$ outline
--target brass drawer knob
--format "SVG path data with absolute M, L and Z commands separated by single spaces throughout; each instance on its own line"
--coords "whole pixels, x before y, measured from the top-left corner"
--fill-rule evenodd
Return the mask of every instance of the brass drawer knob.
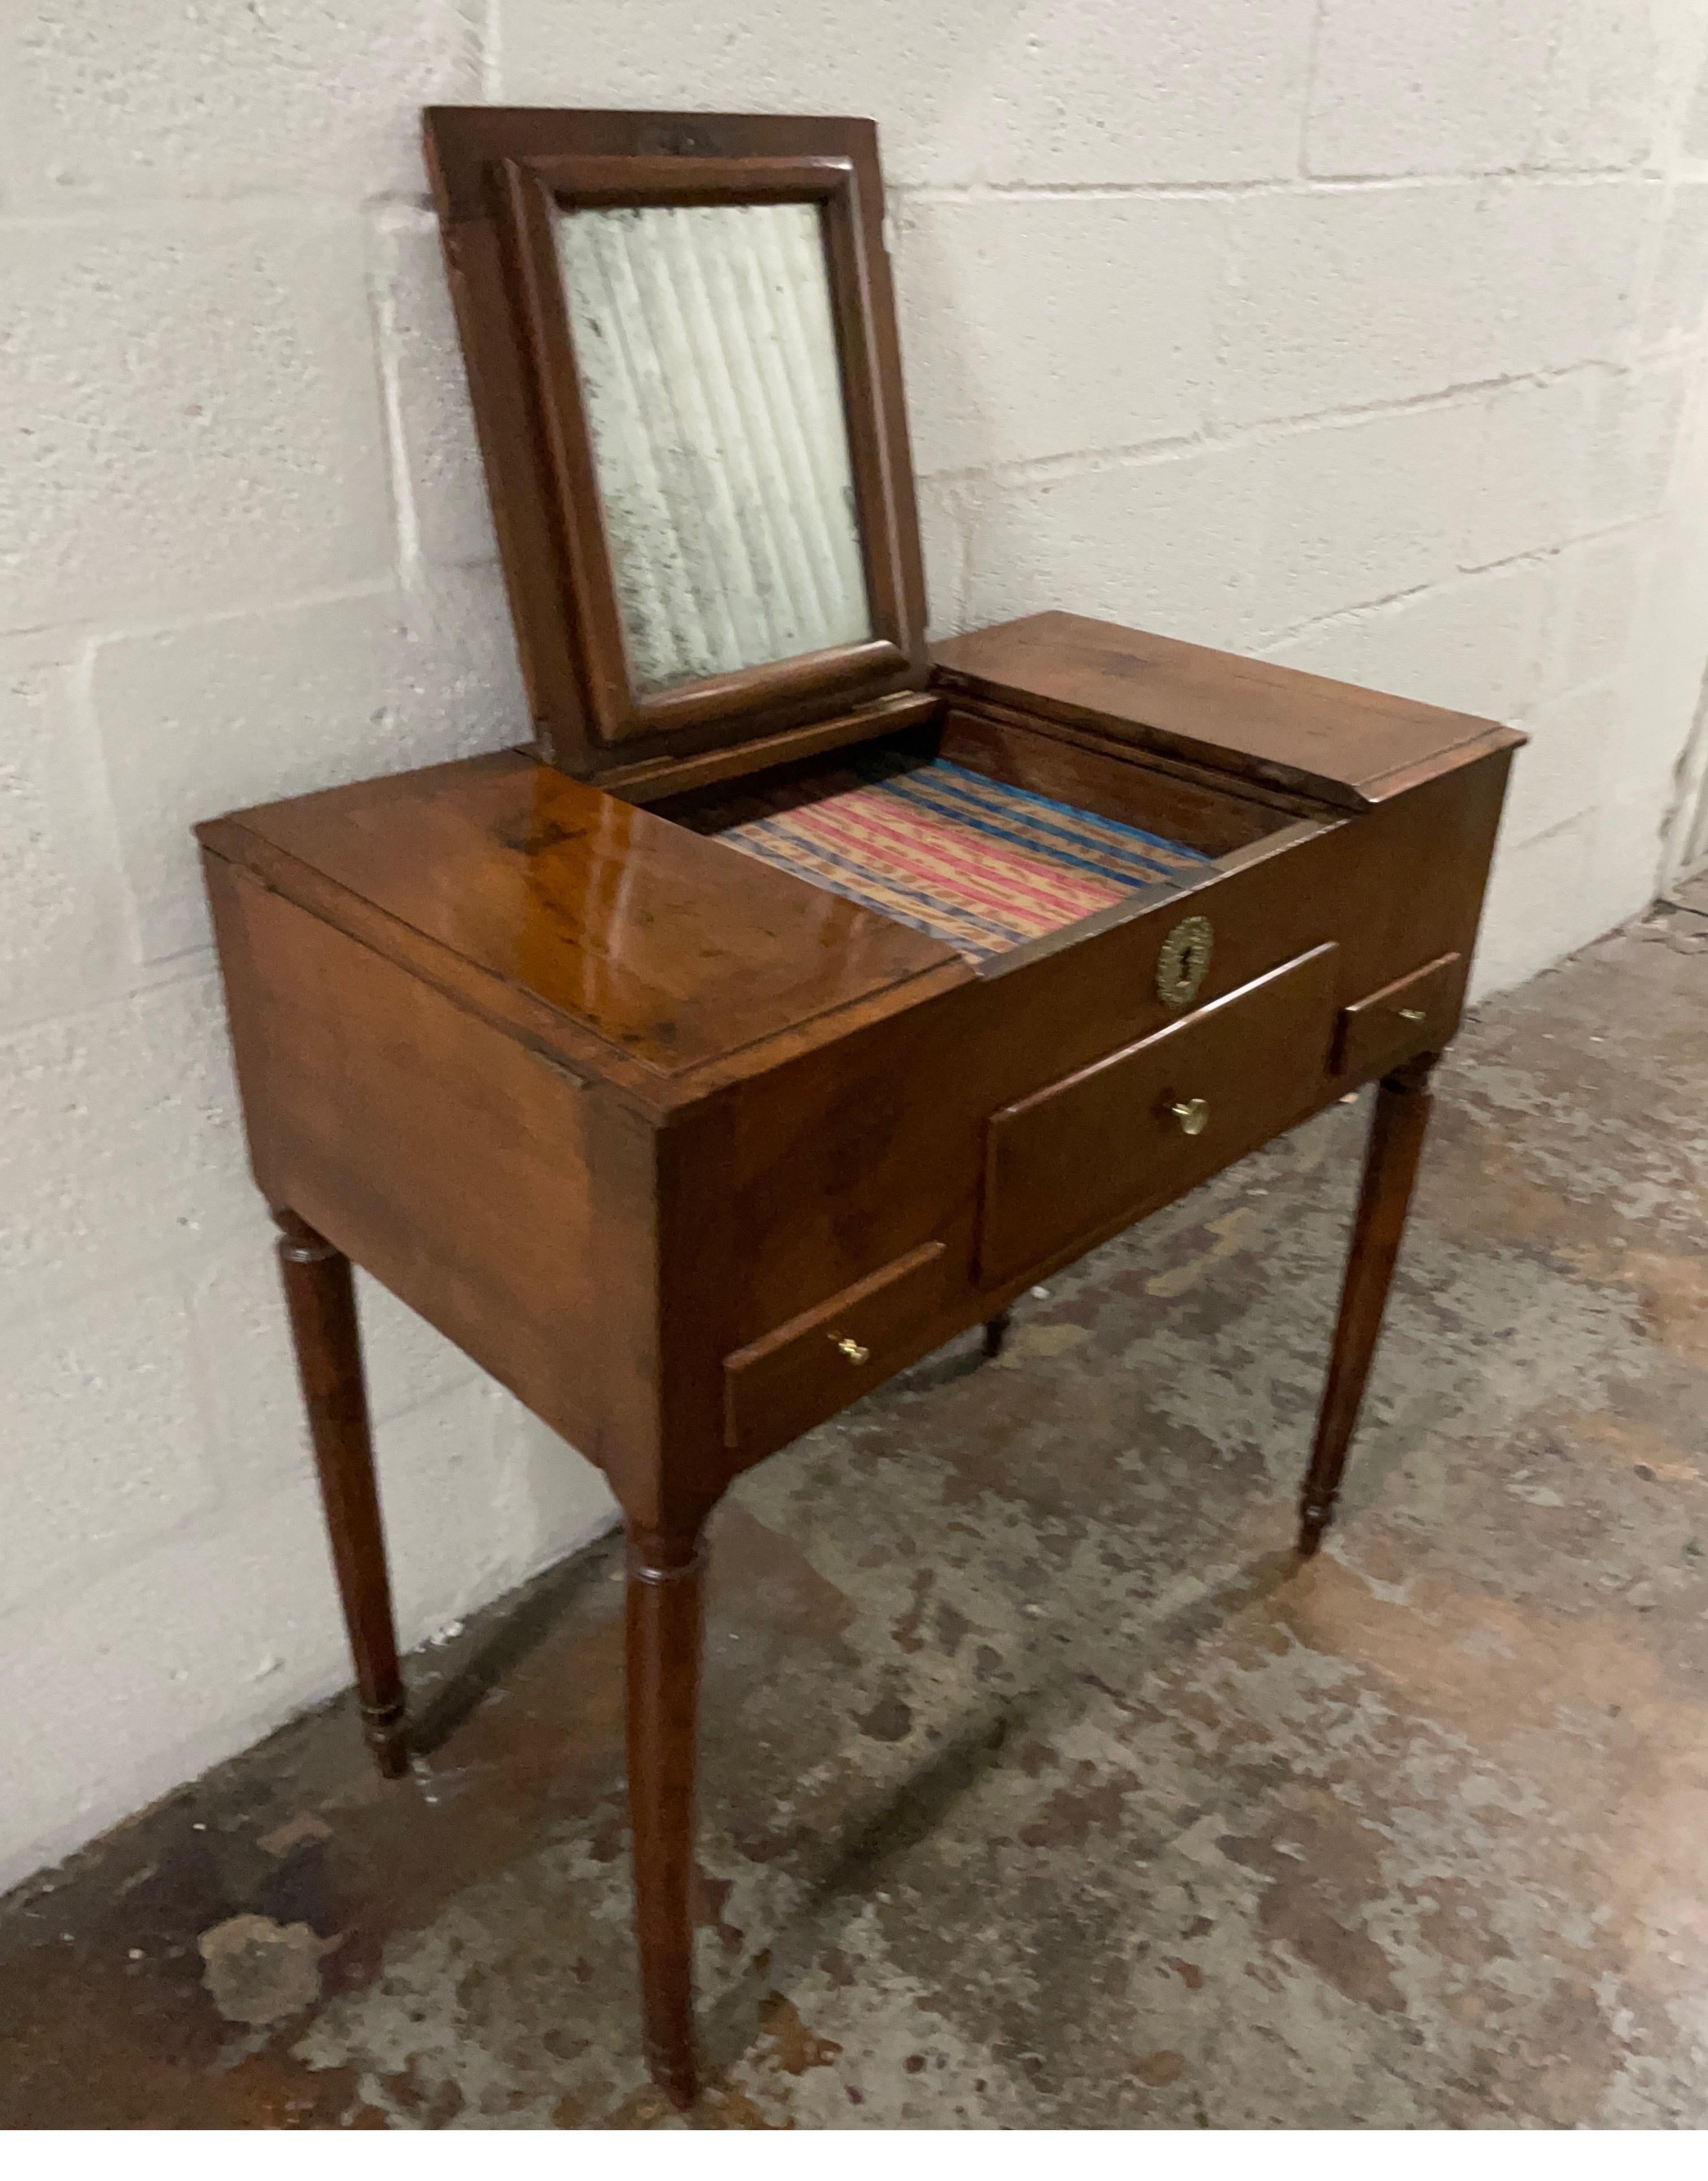
M 1209 1111 L 1207 1101 L 1201 1097 L 1195 1097 L 1189 1100 L 1173 1102 L 1169 1110 L 1182 1133 L 1189 1136 L 1194 1136 L 1203 1132 L 1208 1122 Z
M 1399 1008 L 1397 1012 L 1401 1019 L 1413 1024 L 1422 1023 L 1425 1019 L 1425 1013 L 1423 1009 L 1408 1007 Z
M 854 1365 L 862 1365 L 869 1360 L 870 1350 L 850 1336 L 840 1336 L 832 1333 L 829 1337 L 838 1351 Z

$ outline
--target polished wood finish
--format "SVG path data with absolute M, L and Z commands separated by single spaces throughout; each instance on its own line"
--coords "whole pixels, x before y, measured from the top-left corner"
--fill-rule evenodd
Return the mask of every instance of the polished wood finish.
M 631 1527 L 626 1597 L 627 1753 L 644 2039 L 653 2078 L 680 2108 L 691 2105 L 698 2089 L 692 1972 L 697 1709 L 702 1645 L 703 1548 L 698 1535 L 648 1532 Z
M 599 1068 L 614 1051 L 648 1076 L 669 1077 L 939 969 L 964 968 L 950 948 L 873 913 L 517 754 L 507 753 L 300 798 L 204 828 L 205 843 L 342 925 L 353 910 L 388 921 L 388 942 L 449 991 L 510 1015 L 521 1000 L 553 1051 L 570 1068 Z
M 1434 1057 L 1425 1055 L 1382 1079 L 1372 1122 L 1336 1334 L 1308 1476 L 1301 1498 L 1298 1550 L 1303 1559 L 1315 1555 L 1332 1516 L 1381 1324 L 1413 1190 L 1432 1102 L 1428 1086 Z
M 762 719 L 779 735 L 927 679 L 924 594 L 891 284 L 883 236 L 883 189 L 873 124 L 857 119 L 440 108 L 427 110 L 424 132 L 500 544 L 542 749 L 554 763 L 590 779 L 617 768 L 747 747 Z M 598 474 L 552 224 L 554 206 L 774 202 L 780 199 L 820 204 L 872 632 L 867 641 L 653 692 L 636 691 L 629 673 Z
M 383 1769 L 402 1764 L 401 1704 L 350 1280 L 354 1260 L 605 1471 L 627 1521 L 629 1755 L 643 2013 L 653 2073 L 680 2105 L 697 2087 L 692 2002 L 693 1805 L 705 1520 L 741 1471 L 945 1342 L 978 1326 L 993 1357 L 1025 1289 L 1358 1083 L 1383 1077 L 1299 1541 L 1309 1554 L 1328 1522 L 1376 1336 L 1422 1139 L 1429 1066 L 1457 1026 L 1512 751 L 1520 738 L 1491 723 L 1068 614 L 1040 614 L 923 649 L 924 602 L 873 130 L 862 120 L 436 108 L 427 151 L 538 747 L 294 798 L 200 826 L 254 1173 L 282 1221 L 289 1305 L 364 1706 Z M 801 190 L 825 202 L 868 577 L 881 650 L 639 703 L 626 682 L 570 329 L 546 225 L 553 202 L 763 195 Z M 1198 848 L 1208 861 L 974 967 L 941 944 L 712 838 L 725 784 L 760 772 L 804 793 L 862 742 L 911 759 L 935 756 Z M 1215 938 L 1203 981 L 1184 1001 L 1158 985 L 1171 933 L 1204 918 Z
M 1273 706 L 1263 778 L 1238 749 L 1219 789 L 1214 763 L 1157 747 L 1135 701 L 1119 716 L 1089 712 L 1080 623 L 1051 668 L 1033 628 L 1022 690 L 994 679 L 1003 632 L 989 632 L 981 695 L 906 718 L 897 746 L 923 755 L 945 742 L 1035 787 L 1160 831 L 1192 827 L 1212 861 L 975 968 L 937 943 L 676 823 L 685 798 L 646 809 L 516 753 L 472 759 L 240 813 L 201 827 L 255 1172 L 267 1196 L 375 1275 L 607 1471 L 637 1544 L 630 1609 L 637 1907 L 649 2046 L 658 2079 L 677 2097 L 693 2084 L 688 1911 L 700 1530 L 741 1471 L 945 1341 L 978 1326 L 994 1354 L 1017 1295 L 1380 1068 L 1388 1114 L 1408 1063 L 1439 1050 L 1457 1024 L 1514 736 L 1414 708 L 1387 729 L 1408 779 L 1372 799 L 1355 707 L 1288 746 L 1293 700 Z M 1309 1503 L 1325 1521 L 1380 1311 L 1406 1127 L 1382 1118 Z M 1158 991 L 1159 960 L 1184 917 L 1208 919 L 1215 943 L 1201 987 L 1178 1009 Z M 1246 666 L 1198 654 L 1192 669 L 1200 708 L 1242 717 Z M 331 1521 L 371 1566 L 377 1533 L 330 1498 Z M 1102 627 L 1099 656 L 1147 660 L 1155 640 Z M 1211 1110 L 1203 1133 L 1184 1135 L 1168 1109 L 1203 1096 Z M 365 1687 L 391 1702 L 368 1621 Z M 1333 764 L 1337 795 L 1314 800 L 1296 784 Z
M 336 1574 L 355 1665 L 365 1734 L 383 1777 L 398 1778 L 408 1769 L 404 1730 L 405 1701 L 399 1663 L 381 1516 L 375 1477 L 351 1267 L 349 1259 L 295 1213 L 280 1210 L 278 1251 Z

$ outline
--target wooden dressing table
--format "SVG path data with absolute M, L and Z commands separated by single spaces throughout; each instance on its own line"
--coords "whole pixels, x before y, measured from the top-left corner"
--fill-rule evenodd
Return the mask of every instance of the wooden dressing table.
M 535 747 L 295 798 L 201 826 L 254 1170 L 281 1226 L 284 1280 L 370 1742 L 388 1775 L 405 1769 L 405 1719 L 349 1270 L 361 1263 L 606 1471 L 628 1522 L 629 1768 L 645 2029 L 654 2077 L 681 2104 L 695 2095 L 690 1891 L 703 1523 L 734 1477 L 953 1336 L 981 1323 L 992 1351 L 1019 1292 L 1365 1080 L 1381 1084 L 1298 1541 L 1311 1554 L 1331 1517 L 1422 1145 L 1431 1062 L 1456 1029 L 1516 737 L 1499 726 L 1059 612 L 928 647 L 874 130 L 854 120 L 436 108 L 427 141 L 537 740 Z

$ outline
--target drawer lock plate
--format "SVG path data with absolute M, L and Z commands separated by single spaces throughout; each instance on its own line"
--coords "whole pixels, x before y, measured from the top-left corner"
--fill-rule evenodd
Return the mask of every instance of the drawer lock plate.
M 1163 942 L 1157 965 L 1156 986 L 1159 997 L 1166 1008 L 1180 1010 L 1195 1000 L 1208 972 L 1214 945 L 1213 928 L 1208 918 L 1194 914 L 1183 919 L 1168 933 Z

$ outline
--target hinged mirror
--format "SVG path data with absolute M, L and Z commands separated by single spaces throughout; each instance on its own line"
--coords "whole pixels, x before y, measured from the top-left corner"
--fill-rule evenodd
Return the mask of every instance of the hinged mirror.
M 480 109 L 430 109 L 426 130 L 476 411 L 524 663 L 543 754 L 586 777 L 747 741 L 921 686 L 925 677 L 923 590 L 873 128 L 861 121 Z

